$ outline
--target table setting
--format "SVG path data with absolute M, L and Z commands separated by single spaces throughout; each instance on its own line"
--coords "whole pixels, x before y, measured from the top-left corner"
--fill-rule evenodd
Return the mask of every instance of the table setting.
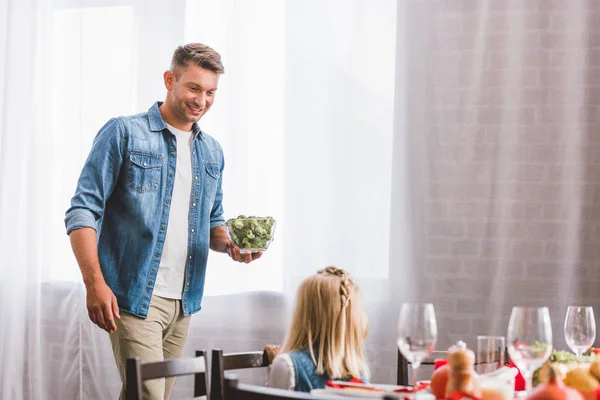
M 568 306 L 564 323 L 565 340 L 570 350 L 558 350 L 553 347 L 552 330 L 548 307 L 513 307 L 510 318 L 506 336 L 478 336 L 475 352 L 461 341 L 449 347 L 446 358 L 436 359 L 433 373 L 429 381 L 417 381 L 420 364 L 434 351 L 438 337 L 434 308 L 432 304 L 416 304 L 406 303 L 401 306 L 397 334 L 397 346 L 402 354 L 412 366 L 412 382 L 417 382 L 416 386 L 365 384 L 358 380 L 344 381 L 329 381 L 324 389 L 313 390 L 313 394 L 320 398 L 375 398 L 394 397 L 402 399 L 432 400 L 437 399 L 460 400 L 507 400 L 516 399 L 539 400 L 600 400 L 600 350 L 592 347 L 596 337 L 595 319 L 592 307 L 580 306 Z
M 592 348 L 596 335 L 595 320 L 592 307 L 568 306 L 564 324 L 564 333 L 567 344 L 572 352 L 553 349 L 552 330 L 548 307 L 517 307 L 512 308 L 506 338 L 499 336 L 478 336 L 476 354 L 461 341 L 448 349 L 448 360 L 438 360 L 429 389 L 437 399 L 460 399 L 507 400 L 518 398 L 534 400 L 541 399 L 578 399 L 593 400 L 600 399 L 600 355 L 600 351 Z M 398 345 L 401 352 L 413 365 L 413 383 L 420 363 L 433 349 L 437 338 L 433 305 L 403 305 L 398 326 Z M 506 352 L 509 360 L 504 360 Z

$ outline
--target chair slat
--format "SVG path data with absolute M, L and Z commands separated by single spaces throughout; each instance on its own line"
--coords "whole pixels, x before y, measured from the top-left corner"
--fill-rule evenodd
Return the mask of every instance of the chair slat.
M 410 365 L 410 363 L 402 354 L 398 349 L 397 375 L 397 385 L 409 385 L 408 365 Z M 448 351 L 434 351 L 427 357 L 422 361 L 421 365 L 434 365 L 436 359 L 447 358 Z
M 204 350 L 198 350 L 195 357 L 186 357 L 170 359 L 158 362 L 142 363 L 138 357 L 127 359 L 125 388 L 127 400 L 142 400 L 142 381 L 162 378 L 166 378 L 187 375 L 194 375 L 194 397 L 204 396 L 208 394 L 208 385 L 207 363 Z
M 398 349 L 397 368 L 397 385 L 409 385 L 408 368 L 409 363 Z M 420 365 L 434 365 L 436 359 L 446 359 L 448 355 L 449 351 L 435 351 L 427 357 Z M 502 354 L 504 351 L 504 361 L 510 360 L 506 347 L 504 350 L 500 349 L 494 353 L 494 362 L 500 362 L 502 359 Z M 479 361 L 478 359 L 474 365 L 478 365 Z
M 211 400 L 225 400 L 225 388 L 224 375 L 225 371 L 230 370 L 266 367 L 270 364 L 266 352 L 262 351 L 223 354 L 222 350 L 218 349 L 212 350 L 211 367 Z
M 194 374 L 199 373 L 205 373 L 205 362 L 203 357 L 192 357 L 188 358 L 182 358 L 172 359 L 160 362 L 146 363 L 141 365 L 142 380 L 148 380 Z
M 268 367 L 268 359 L 265 355 L 263 351 L 256 351 L 254 352 L 233 353 L 223 354 L 223 366 L 224 370 L 230 370 L 251 368 Z

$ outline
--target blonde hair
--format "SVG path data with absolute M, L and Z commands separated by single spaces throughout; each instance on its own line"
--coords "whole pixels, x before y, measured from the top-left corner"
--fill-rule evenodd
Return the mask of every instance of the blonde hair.
M 349 273 L 333 266 L 329 266 L 304 280 L 298 290 L 296 305 L 291 326 L 281 351 L 285 353 L 302 350 L 309 350 L 318 374 L 326 373 L 330 378 L 339 378 L 369 376 L 369 370 L 365 355 L 363 342 L 368 333 L 368 321 L 361 301 L 360 294 Z

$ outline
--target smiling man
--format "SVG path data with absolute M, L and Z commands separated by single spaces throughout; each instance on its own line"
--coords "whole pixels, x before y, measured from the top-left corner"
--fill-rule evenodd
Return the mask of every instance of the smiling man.
M 125 365 L 128 358 L 138 356 L 144 362 L 157 361 L 182 355 L 192 314 L 200 310 L 209 248 L 215 251 L 227 253 L 235 261 L 248 263 L 260 257 L 261 253 L 240 255 L 240 249 L 230 240 L 225 224 L 222 205 L 223 153 L 219 143 L 200 129 L 197 123 L 213 105 L 220 76 L 224 71 L 219 54 L 204 44 L 189 44 L 175 49 L 170 68 L 163 76 L 167 94 L 164 102 L 157 102 L 146 112 L 132 116 L 112 118 L 97 134 L 77 184 L 76 192 L 66 213 L 65 224 L 87 290 L 87 307 L 90 320 L 109 333 L 120 377 L 125 383 Z M 175 379 L 145 381 L 143 388 L 145 399 L 168 399 Z M 120 398 L 125 398 L 124 386 Z

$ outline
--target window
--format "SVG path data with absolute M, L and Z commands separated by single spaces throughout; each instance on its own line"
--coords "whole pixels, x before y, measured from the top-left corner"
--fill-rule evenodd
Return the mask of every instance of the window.
M 55 157 L 52 163 L 53 191 L 51 195 L 52 223 L 50 270 L 50 279 L 81 281 L 80 274 L 64 230 L 64 214 L 70 203 L 81 168 L 91 146 L 92 141 L 100 127 L 112 116 L 135 112 L 135 88 L 137 75 L 134 61 L 134 11 L 132 6 L 112 6 L 114 7 L 60 8 L 55 10 L 52 22 L 52 36 L 46 39 L 51 47 L 52 62 L 49 66 L 52 70 L 52 84 L 50 91 L 52 113 L 51 132 L 54 147 L 51 152 Z M 110 29 L 106 29 L 107 21 L 110 21 Z
M 242 214 L 271 215 L 278 220 L 276 239 L 261 261 L 248 265 L 232 263 L 226 255 L 213 253 L 209 257 L 205 295 L 217 295 L 253 290 L 282 290 L 284 277 L 309 274 L 326 265 L 334 264 L 352 271 L 355 275 L 382 279 L 388 276 L 395 65 L 396 7 L 395 0 L 339 0 L 305 2 L 272 0 L 222 1 L 133 2 L 113 0 L 109 7 L 57 8 L 53 22 L 52 51 L 53 86 L 52 91 L 54 154 L 53 228 L 50 278 L 80 281 L 80 275 L 65 235 L 62 220 L 92 140 L 99 128 L 111 117 L 145 111 L 154 101 L 164 99 L 165 90 L 160 76 L 168 67 L 174 47 L 184 42 L 203 42 L 220 51 L 225 67 L 214 106 L 201 122 L 201 127 L 220 142 L 225 151 L 224 204 L 226 219 Z

